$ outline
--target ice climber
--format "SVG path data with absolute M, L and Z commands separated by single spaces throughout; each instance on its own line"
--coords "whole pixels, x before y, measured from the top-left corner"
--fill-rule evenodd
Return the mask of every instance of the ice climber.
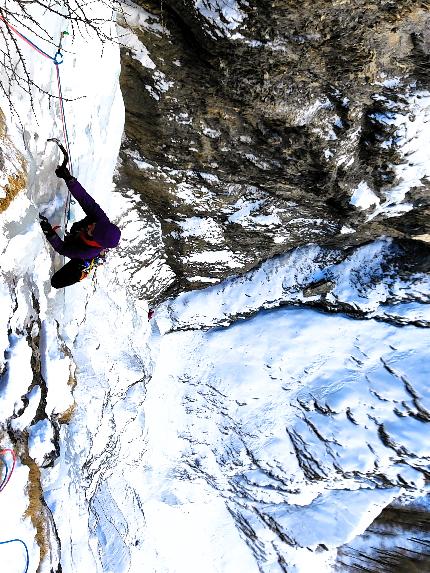
M 112 223 L 102 209 L 71 174 L 65 165 L 60 165 L 55 171 L 57 177 L 64 179 L 71 194 L 78 202 L 86 214 L 85 218 L 73 224 L 68 235 L 62 240 L 45 217 L 40 214 L 40 224 L 43 232 L 55 251 L 71 259 L 51 277 L 51 285 L 55 288 L 62 288 L 76 283 L 85 278 L 97 259 L 105 254 L 105 249 L 118 246 L 121 233 L 118 227 Z

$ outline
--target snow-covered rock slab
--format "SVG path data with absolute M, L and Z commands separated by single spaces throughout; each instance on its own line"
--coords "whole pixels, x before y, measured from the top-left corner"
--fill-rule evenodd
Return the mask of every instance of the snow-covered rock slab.
M 307 571 L 300 546 L 314 551 L 313 560 L 322 567 L 335 553 L 326 553 L 320 547 L 334 550 L 363 531 L 392 499 L 406 492 L 417 495 L 425 486 L 425 471 L 430 455 L 427 437 L 429 419 L 422 412 L 422 404 L 427 395 L 424 359 L 430 339 L 430 331 L 412 326 L 401 328 L 373 321 L 361 321 L 304 310 L 283 309 L 263 313 L 229 327 L 206 331 L 178 332 L 163 336 L 155 374 L 147 388 L 145 407 L 148 430 L 142 490 L 143 510 L 157 499 L 167 510 L 172 505 L 183 507 L 192 491 L 196 504 L 205 503 L 210 485 L 214 497 L 222 496 L 246 542 L 252 549 L 262 571 L 281 571 L 276 563 L 281 559 L 301 571 Z M 151 513 L 146 514 L 151 537 L 164 527 Z M 171 556 L 160 547 L 157 558 L 168 571 Z M 216 518 L 207 512 L 202 520 L 202 527 L 217 528 Z M 218 554 L 212 563 L 199 564 L 207 571 L 217 571 L 220 558 Z M 182 547 L 189 547 L 189 539 L 180 529 L 176 534 Z M 175 571 L 186 571 L 179 558 Z

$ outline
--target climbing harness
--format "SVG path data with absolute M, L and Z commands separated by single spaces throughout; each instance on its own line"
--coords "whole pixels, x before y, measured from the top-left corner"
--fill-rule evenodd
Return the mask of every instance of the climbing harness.
M 93 277 L 94 280 L 97 268 L 102 265 L 106 262 L 106 249 L 98 255 L 94 258 L 89 261 L 84 261 L 83 266 L 81 273 L 81 277 L 79 280 L 81 281 L 88 277 L 93 269 L 95 270 Z
M 21 39 L 41 55 L 52 61 L 55 66 L 60 107 L 60 113 L 62 122 L 64 139 L 66 146 L 67 152 L 57 139 L 51 139 L 47 141 L 55 141 L 60 147 L 67 158 L 67 162 L 70 162 L 70 171 L 73 176 L 73 165 L 71 157 L 70 147 L 66 120 L 64 106 L 62 88 L 59 67 L 63 62 L 64 58 L 61 50 L 63 38 L 69 34 L 65 31 L 61 32 L 60 41 L 57 50 L 54 56 L 49 55 L 26 36 L 20 32 L 13 26 L 2 16 L 0 14 L 0 20 L 3 21 L 7 28 Z M 70 219 L 70 191 L 68 191 L 65 207 L 65 225 L 66 231 L 68 222 Z
M 26 567 L 24 573 L 28 573 L 29 563 L 29 554 L 27 546 L 23 540 L 16 538 L 17 539 L 13 539 L 4 541 L 0 541 L 0 545 L 4 545 L 12 543 L 17 542 L 21 543 L 24 547 L 26 555 Z
M 0 452 L 0 459 L 4 466 L 5 470 L 5 474 L 0 484 L 0 492 L 4 490 L 10 479 L 15 468 L 16 462 L 16 456 L 15 452 L 11 449 L 2 449 Z M 12 466 L 10 469 L 5 455 L 9 453 L 12 457 Z
M 79 280 L 81 281 L 88 277 L 94 267 L 94 259 L 90 260 L 92 261 L 85 261 L 83 262 L 83 266 L 81 272 L 81 276 Z

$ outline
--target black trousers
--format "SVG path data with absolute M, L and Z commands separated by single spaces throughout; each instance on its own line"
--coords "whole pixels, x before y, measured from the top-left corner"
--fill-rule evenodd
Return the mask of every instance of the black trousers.
M 72 259 L 67 263 L 53 275 L 51 279 L 51 286 L 57 289 L 66 287 L 81 281 L 82 271 L 85 266 L 85 262 L 81 259 Z

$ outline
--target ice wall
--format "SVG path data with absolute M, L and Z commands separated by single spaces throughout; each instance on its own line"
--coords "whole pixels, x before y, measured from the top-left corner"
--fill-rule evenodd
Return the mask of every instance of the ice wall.
M 56 68 L 55 64 L 13 33 L 16 44 L 9 38 L 5 22 L 0 22 L 3 32 L 0 38 L 2 50 L 7 40 L 20 75 L 26 74 L 19 64 L 18 48 L 25 62 L 29 78 L 40 86 L 32 88 L 32 98 L 15 83 L 10 84 L 4 69 L 0 73 L 3 90 L 0 95 L 0 106 L 5 116 L 1 119 L 0 142 L 2 169 L 0 201 L 17 194 L 8 207 L 0 213 L 0 402 L 0 448 L 13 448 L 17 455 L 17 464 L 9 482 L 1 494 L 3 520 L 0 526 L 0 542 L 20 538 L 28 548 L 28 572 L 57 570 L 61 552 L 55 502 L 47 503 L 44 482 L 50 470 L 44 470 L 57 458 L 62 423 L 68 419 L 74 406 L 72 392 L 75 376 L 75 361 L 70 348 L 85 314 L 94 285 L 90 281 L 65 293 L 52 291 L 48 279 L 63 262 L 50 248 L 39 228 L 38 212 L 42 212 L 64 231 L 64 205 L 67 187 L 53 173 L 60 159 L 59 148 L 46 140 L 55 137 L 64 142 Z M 29 14 L 48 32 L 44 34 L 31 23 L 32 31 L 20 29 L 18 22 L 10 22 L 48 54 L 53 56 L 63 31 L 67 31 L 62 47 L 64 61 L 59 66 L 66 121 L 74 173 L 114 220 L 124 207 L 112 193 L 112 180 L 123 129 L 124 111 L 118 80 L 120 69 L 119 50 L 112 10 L 102 2 L 91 6 L 91 17 L 99 22 L 101 36 L 112 38 L 103 42 L 94 31 L 84 27 L 72 27 L 64 17 L 33 5 Z M 12 573 L 25 571 L 27 557 L 23 542 L 0 544 L 2 570 Z M 2 480 L 12 469 L 12 460 L 8 452 L 0 466 Z M 72 204 L 72 219 L 81 215 L 79 207 Z

